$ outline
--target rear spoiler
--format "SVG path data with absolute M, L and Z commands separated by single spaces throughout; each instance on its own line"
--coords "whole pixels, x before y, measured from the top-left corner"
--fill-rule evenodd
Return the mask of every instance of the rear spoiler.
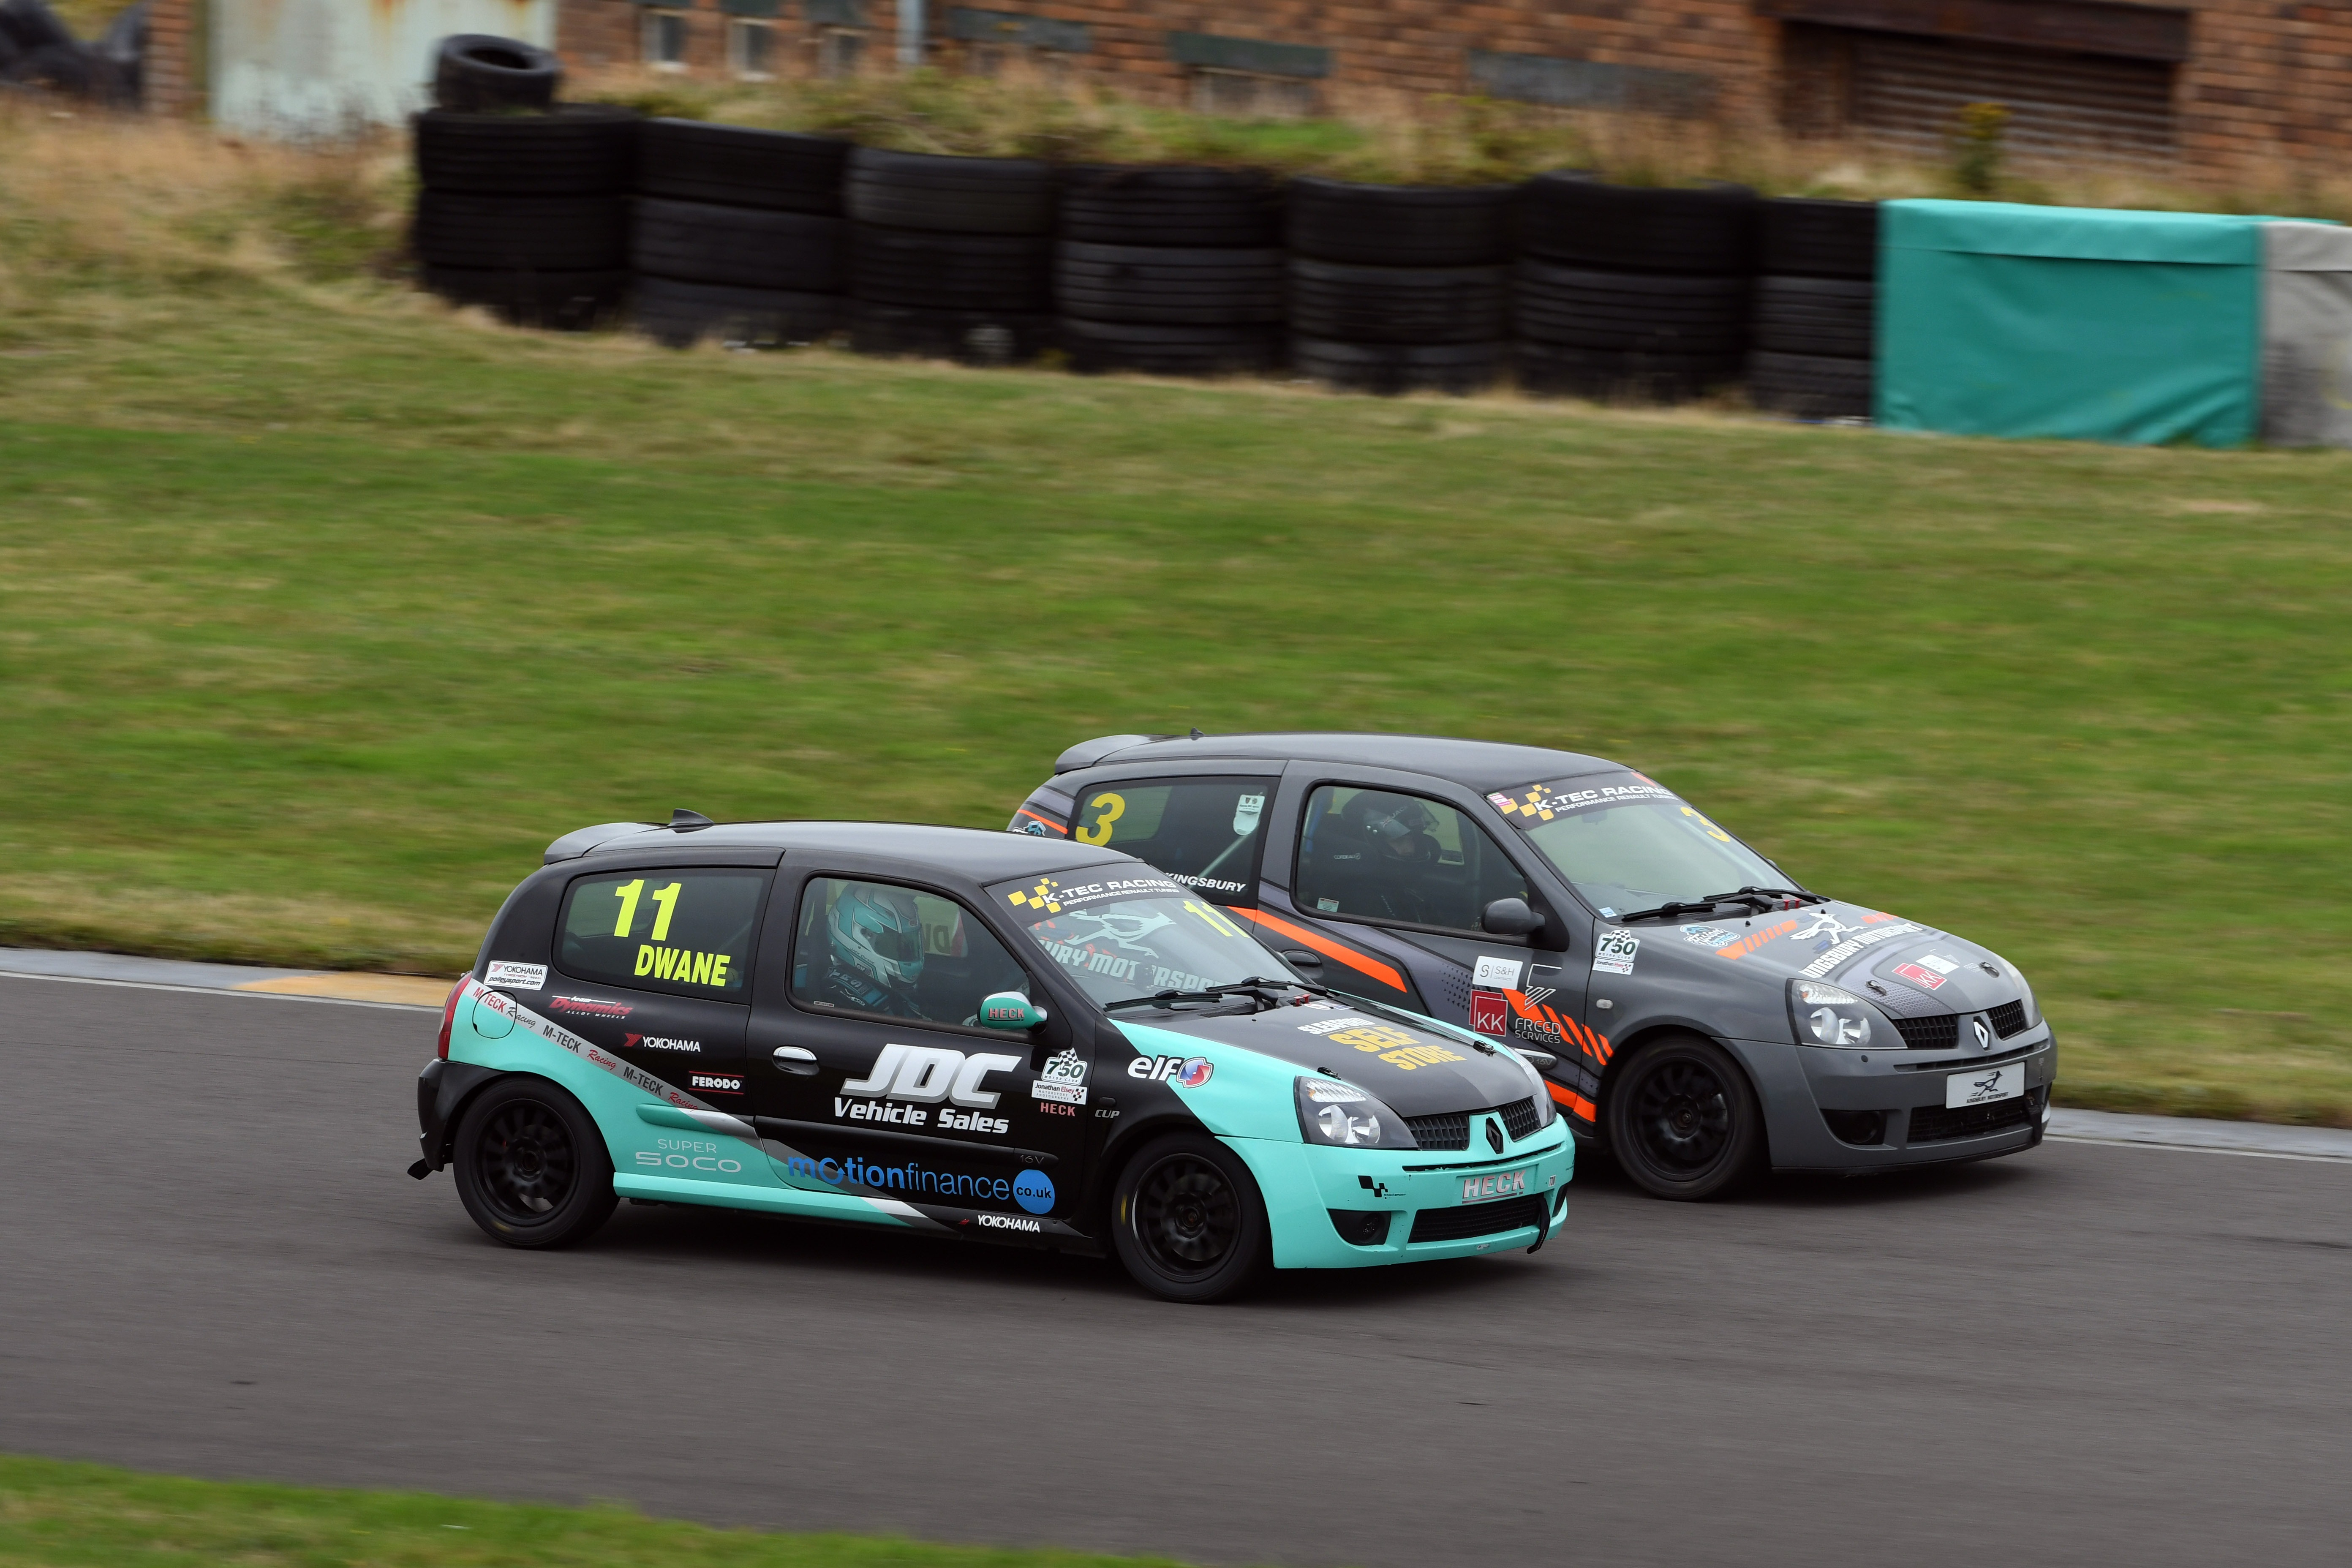
M 1078 743 L 1069 748 L 1057 758 L 1054 765 L 1055 775 L 1089 767 L 1116 752 L 1130 746 L 1173 738 L 1168 735 L 1130 733 L 1105 736 Z
M 622 822 L 599 825 L 572 831 L 553 841 L 543 854 L 543 864 L 551 864 L 583 856 L 603 844 L 625 836 L 658 829 L 662 825 L 641 822 Z

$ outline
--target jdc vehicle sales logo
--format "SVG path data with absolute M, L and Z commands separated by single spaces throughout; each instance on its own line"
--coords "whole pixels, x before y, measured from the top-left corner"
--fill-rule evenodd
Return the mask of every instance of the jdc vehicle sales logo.
M 844 1083 L 833 1104 L 835 1120 L 886 1122 L 913 1127 L 926 1126 L 936 1113 L 941 1130 L 998 1134 L 1009 1131 L 1009 1119 L 978 1114 L 996 1108 L 1001 1093 L 982 1087 L 988 1074 L 1017 1069 L 1023 1058 L 1009 1054 L 966 1054 L 952 1049 L 889 1043 L 883 1047 L 866 1079 Z
M 1076 1105 L 1087 1103 L 1086 1081 L 1088 1065 L 1081 1060 L 1075 1049 L 1066 1049 L 1047 1059 L 1032 1087 L 1033 1097 L 1037 1100 Z

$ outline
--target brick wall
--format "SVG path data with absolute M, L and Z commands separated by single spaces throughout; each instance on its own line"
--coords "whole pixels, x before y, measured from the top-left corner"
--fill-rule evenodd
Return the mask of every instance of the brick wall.
M 2342 4 L 2278 4 L 2273 0 L 2221 0 L 2196 7 L 2190 58 L 2179 71 L 2175 94 L 2182 154 L 2194 165 L 2223 174 L 2275 173 L 2284 166 L 2310 174 L 2339 177 L 2348 171 L 2346 153 L 2352 149 L 2352 9 Z
M 144 108 L 151 112 L 173 115 L 187 114 L 197 106 L 197 60 L 194 48 L 194 0 L 151 0 L 149 14 L 149 38 L 142 70 L 142 94 Z

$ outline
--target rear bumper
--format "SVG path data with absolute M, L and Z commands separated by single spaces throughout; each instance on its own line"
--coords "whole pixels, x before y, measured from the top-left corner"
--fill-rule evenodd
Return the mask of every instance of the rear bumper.
M 427 1063 L 416 1081 L 416 1096 L 423 1163 L 431 1170 L 438 1171 L 449 1163 L 456 1122 L 465 1102 L 484 1083 L 502 1074 L 499 1070 L 460 1061 L 438 1058 Z
M 2046 1022 L 1985 1052 L 1849 1051 L 1778 1043 L 1726 1041 L 1747 1068 L 1762 1100 L 1773 1169 L 1844 1173 L 1978 1160 L 2021 1152 L 2040 1142 L 2056 1069 L 2055 1037 Z M 1946 1080 L 1954 1075 L 2014 1062 L 2023 1064 L 2026 1093 L 2017 1106 L 2000 1101 L 1970 1117 L 1946 1113 Z

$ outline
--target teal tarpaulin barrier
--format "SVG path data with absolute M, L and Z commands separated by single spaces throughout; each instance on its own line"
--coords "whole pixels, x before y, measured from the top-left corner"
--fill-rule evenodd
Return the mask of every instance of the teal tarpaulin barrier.
M 1875 419 L 1883 428 L 2137 443 L 2181 441 L 2224 447 L 2252 440 L 2260 426 L 2263 257 L 2262 220 L 2248 217 L 1904 199 L 1881 205 Z

